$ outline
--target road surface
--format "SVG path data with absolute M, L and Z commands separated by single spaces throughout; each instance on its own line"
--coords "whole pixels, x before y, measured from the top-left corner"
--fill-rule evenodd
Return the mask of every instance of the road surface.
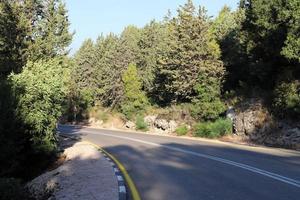
M 67 134 L 76 135 L 99 145 L 112 154 L 123 163 L 137 187 L 142 199 L 147 200 L 209 200 L 213 199 L 224 200 L 300 200 L 300 152 L 287 150 L 256 147 L 250 147 L 207 140 L 194 140 L 182 138 L 168 137 L 137 133 L 86 128 L 77 128 L 73 126 L 59 126 L 60 132 Z

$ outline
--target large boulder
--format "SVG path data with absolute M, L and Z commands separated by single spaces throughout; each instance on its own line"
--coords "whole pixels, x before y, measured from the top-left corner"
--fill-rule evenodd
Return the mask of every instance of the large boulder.
M 250 99 L 252 100 L 246 102 L 240 106 L 240 108 L 239 112 L 235 115 L 234 122 L 235 131 L 237 135 L 245 135 L 247 136 L 259 134 L 262 132 L 266 133 L 271 130 L 270 129 L 270 123 L 267 123 L 273 120 L 271 120 L 271 116 L 269 113 L 264 107 L 261 101 L 257 99 Z

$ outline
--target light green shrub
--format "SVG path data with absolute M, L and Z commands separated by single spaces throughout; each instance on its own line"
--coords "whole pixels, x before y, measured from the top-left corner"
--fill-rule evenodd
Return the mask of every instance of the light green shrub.
M 56 130 L 55 132 L 57 122 L 62 113 L 62 105 L 68 93 L 68 84 L 70 76 L 68 66 L 60 59 L 53 59 L 49 60 L 42 60 L 35 62 L 29 62 L 20 74 L 14 74 L 9 77 L 12 84 L 12 87 L 18 103 L 17 104 L 16 112 L 18 117 L 24 124 L 26 134 L 29 134 L 34 148 L 38 152 L 53 152 L 56 148 L 57 139 Z
M 146 131 L 148 130 L 148 126 L 147 124 L 144 120 L 143 116 L 141 115 L 137 115 L 136 120 L 136 129 L 139 130 Z
M 215 138 L 220 137 L 224 135 L 232 133 L 232 121 L 229 119 L 219 119 L 213 122 L 205 122 L 196 124 L 193 128 L 193 134 L 196 136 L 200 137 Z
M 186 125 L 182 125 L 178 127 L 177 127 L 175 131 L 178 136 L 186 135 L 188 131 L 188 127 Z

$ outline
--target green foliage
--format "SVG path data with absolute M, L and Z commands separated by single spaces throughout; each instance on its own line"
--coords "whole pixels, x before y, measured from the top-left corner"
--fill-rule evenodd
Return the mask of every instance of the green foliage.
M 137 115 L 136 120 L 136 124 L 135 122 L 136 126 L 136 129 L 139 130 L 146 131 L 148 130 L 148 126 L 146 122 L 144 121 L 144 117 L 141 115 Z
M 5 0 L 0 2 L 0 56 L 0 77 L 9 75 L 9 73 L 13 71 L 16 72 L 20 72 L 21 68 L 25 61 L 25 57 L 22 53 L 27 47 L 25 42 L 26 33 L 26 29 L 22 23 L 20 14 L 20 6 L 17 4 L 10 1 Z
M 297 117 L 300 113 L 300 85 L 299 81 L 294 81 L 289 83 L 283 82 L 279 84 L 278 84 L 275 90 L 275 98 L 273 104 L 273 105 L 277 114 L 282 117 L 287 116 L 292 116 Z
M 56 143 L 57 139 L 55 130 L 57 121 L 62 113 L 62 104 L 68 92 L 68 87 L 66 86 L 70 78 L 69 71 L 61 59 L 53 59 L 48 61 L 44 60 L 33 62 L 29 62 L 24 69 L 22 73 L 18 74 L 14 74 L 10 76 L 14 92 L 18 100 L 18 105 L 16 109 L 18 118 L 23 122 L 26 128 L 26 134 L 29 134 L 37 151 L 46 152 L 50 152 L 56 149 Z
M 0 178 L 0 200 L 17 200 L 24 199 L 25 195 L 25 192 L 21 184 L 20 180 L 19 180 L 12 178 Z
M 155 84 L 156 86 L 155 92 L 157 93 L 159 103 L 163 104 L 178 103 L 192 100 L 196 96 L 194 88 L 199 80 L 199 75 L 201 75 L 201 81 L 208 81 L 210 75 L 218 80 L 223 78 L 223 71 L 222 63 L 219 59 L 220 51 L 219 47 L 209 30 L 209 20 L 203 7 L 197 13 L 192 1 L 188 1 L 185 5 L 180 7 L 178 11 L 178 15 L 167 22 L 167 26 L 169 34 L 167 41 L 166 40 L 167 46 L 166 53 L 162 55 L 159 61 L 160 65 L 156 72 Z
M 178 136 L 186 135 L 188 131 L 188 127 L 186 125 L 182 125 L 178 127 L 177 127 L 175 131 Z
M 130 64 L 125 72 L 122 77 L 123 82 L 124 86 L 124 99 L 121 106 L 121 110 L 124 115 L 129 119 L 131 118 L 133 113 L 134 114 L 139 113 L 144 110 L 147 105 L 149 104 L 147 98 L 145 94 L 142 90 L 142 83 L 140 80 L 137 70 L 136 66 L 132 64 Z
M 196 124 L 193 128 L 193 134 L 196 136 L 200 137 L 215 138 L 220 137 L 226 134 L 231 134 L 232 132 L 232 121 L 229 119 L 219 119 L 213 122 L 205 122 Z
M 199 77 L 198 83 L 196 84 L 194 88 L 196 92 L 197 96 L 197 97 L 193 99 L 193 103 L 191 107 L 191 112 L 196 119 L 209 120 L 214 120 L 218 118 L 221 113 L 225 111 L 225 107 L 224 103 L 220 100 L 221 94 L 221 81 L 217 74 L 213 73 L 218 73 L 218 69 L 213 71 L 204 71 Z
M 28 28 L 32 30 L 31 38 L 27 52 L 29 59 L 34 61 L 38 59 L 47 58 L 47 59 L 56 57 L 57 56 L 64 56 L 68 54 L 68 50 L 65 49 L 70 45 L 72 40 L 73 34 L 69 33 L 69 28 L 70 24 L 65 4 L 62 0 L 50 0 L 45 2 L 41 1 L 34 1 L 34 3 L 25 4 L 24 12 L 29 14 L 25 16 L 29 22 L 26 23 L 33 24 Z M 33 18 L 35 21 L 34 25 L 32 22 Z

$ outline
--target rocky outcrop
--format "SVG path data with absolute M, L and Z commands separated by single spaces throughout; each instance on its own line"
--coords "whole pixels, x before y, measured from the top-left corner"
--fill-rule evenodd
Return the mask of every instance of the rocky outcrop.
M 159 133 L 162 134 L 173 133 L 176 129 L 178 126 L 177 122 L 173 120 L 169 120 L 162 118 L 157 117 L 159 116 L 153 115 L 149 115 L 143 118 L 148 127 L 151 132 Z M 135 129 L 135 125 L 133 122 L 129 121 L 128 120 L 125 124 L 125 127 L 129 129 Z
M 247 135 L 247 136 L 259 134 L 268 132 L 270 128 L 269 123 L 272 119 L 271 120 L 271 116 L 268 112 L 263 106 L 261 101 L 256 99 L 251 99 L 250 101 L 243 104 L 242 104 L 240 109 L 235 116 L 234 121 L 235 129 L 235 133 L 238 135 Z
M 251 141 L 256 143 L 263 144 L 271 146 L 275 146 L 292 148 L 296 148 L 300 149 L 300 127 L 296 124 L 285 121 L 275 120 L 272 116 L 263 105 L 259 99 L 250 99 L 239 106 L 236 110 L 233 118 L 232 119 L 234 123 L 234 130 L 235 134 L 241 137 L 247 138 Z M 226 116 L 229 118 L 233 116 L 231 114 L 230 117 Z
M 131 122 L 133 121 L 128 121 L 125 123 L 125 127 L 129 129 L 135 129 L 135 123 Z

